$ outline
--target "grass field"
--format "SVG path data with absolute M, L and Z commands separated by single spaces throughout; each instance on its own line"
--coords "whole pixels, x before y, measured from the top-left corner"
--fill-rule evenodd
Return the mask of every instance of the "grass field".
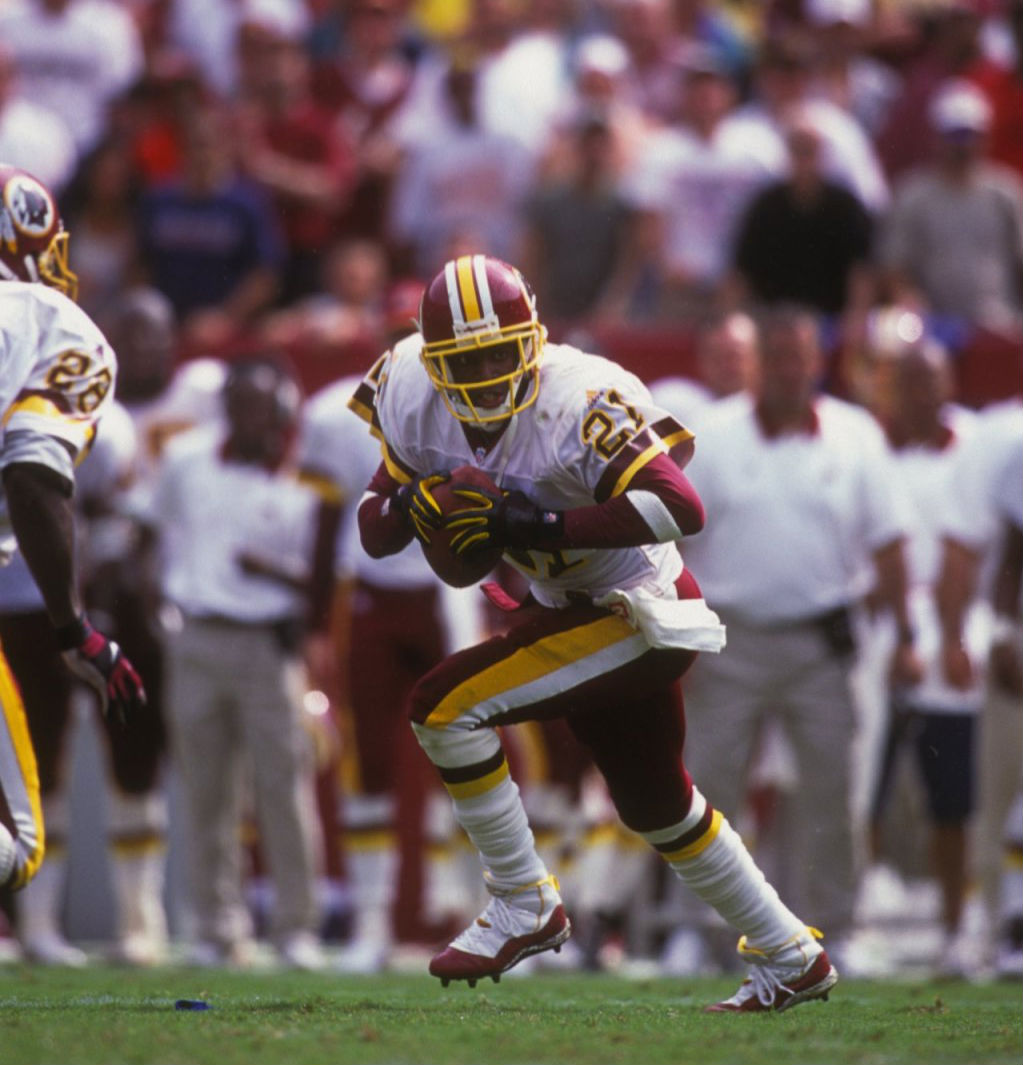
M 461 984 L 444 990 L 426 976 L 402 975 L 360 978 L 288 973 L 249 974 L 176 969 L 141 972 L 111 969 L 68 971 L 14 966 L 0 970 L 0 1064 L 9 1065 L 78 1065 L 136 1063 L 187 1065 L 336 1065 L 394 1063 L 469 1065 L 659 1065 L 1001 1065 L 1019 1065 L 1023 1058 L 1020 986 L 842 981 L 828 1003 L 812 1003 L 781 1014 L 743 1017 L 701 1014 L 701 1006 L 734 990 L 735 980 L 625 980 L 618 977 L 543 974 L 469 988 Z M 211 1008 L 204 1012 L 176 1011 L 176 999 L 206 1000 Z

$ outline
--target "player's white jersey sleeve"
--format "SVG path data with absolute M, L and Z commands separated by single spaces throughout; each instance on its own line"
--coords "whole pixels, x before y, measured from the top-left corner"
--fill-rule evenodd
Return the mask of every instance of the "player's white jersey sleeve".
M 17 461 L 44 464 L 72 480 L 74 462 L 85 452 L 94 437 L 98 421 L 112 399 L 116 370 L 115 354 L 99 329 L 75 303 L 55 290 L 39 284 L 7 282 L 0 284 L 0 409 L 3 420 L 3 435 L 0 447 L 0 469 Z

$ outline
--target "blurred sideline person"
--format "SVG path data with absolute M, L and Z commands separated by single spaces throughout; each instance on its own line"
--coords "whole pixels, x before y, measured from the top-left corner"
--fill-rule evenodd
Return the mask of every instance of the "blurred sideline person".
M 450 260 L 429 283 L 421 304 L 419 332 L 397 345 L 358 389 L 354 402 L 382 436 L 385 456 L 359 508 L 360 535 L 369 554 L 384 558 L 447 525 L 456 550 L 498 549 L 529 581 L 530 595 L 519 605 L 506 595 L 508 631 L 449 657 L 418 681 L 408 704 L 414 731 L 452 798 L 456 817 L 480 855 L 490 900 L 481 915 L 430 961 L 429 971 L 443 982 L 495 978 L 528 956 L 559 948 L 572 932 L 556 880 L 539 856 L 516 783 L 512 778 L 496 726 L 549 716 L 562 717 L 592 753 L 623 821 L 656 849 L 684 882 L 742 933 L 738 951 L 751 965 L 750 976 L 733 996 L 708 1008 L 721 1012 L 779 1010 L 826 996 L 838 977 L 815 933 L 784 906 L 726 820 L 703 798 L 682 765 L 684 721 L 678 680 L 701 649 L 720 651 L 725 633 L 684 565 L 676 542 L 703 527 L 703 506 L 679 467 L 692 453 L 692 434 L 653 404 L 642 382 L 613 363 L 563 345 L 547 345 L 530 287 L 516 268 L 482 254 Z M 494 478 L 495 488 L 477 487 L 445 517 L 431 491 L 468 463 Z
M 0 400 L 5 424 L 0 459 L 6 510 L 1 551 L 7 559 L 20 548 L 45 604 L 57 646 L 69 667 L 98 691 L 103 712 L 121 717 L 141 712 L 146 698 L 140 677 L 118 646 L 92 627 L 83 610 L 75 566 L 74 467 L 92 444 L 98 422 L 111 406 L 116 369 L 115 353 L 93 322 L 75 305 L 76 279 L 67 266 L 67 237 L 53 195 L 29 173 L 4 165 L 0 169 L 0 351 Z M 39 777 L 22 701 L 6 660 L 0 654 L 0 706 L 4 712 L 0 736 L 0 887 L 19 890 L 33 878 L 42 862 L 45 842 Z
M 175 438 L 167 447 L 154 490 L 151 518 L 159 540 L 166 604 L 176 612 L 167 633 L 165 701 L 174 762 L 182 786 L 195 935 L 191 961 L 201 965 L 248 965 L 253 959 L 251 918 L 243 900 L 239 826 L 246 785 L 252 790 L 262 846 L 275 892 L 272 937 L 280 960 L 290 968 L 313 969 L 323 964 L 318 939 L 312 811 L 311 749 L 301 718 L 305 682 L 299 654 L 315 497 L 294 479 L 292 448 L 301 408 L 300 388 L 289 370 L 270 355 L 248 357 L 232 365 L 223 386 L 224 425 L 204 426 Z M 294 573 L 292 585 L 280 580 L 281 571 Z
M 972 602 L 979 596 L 990 601 L 995 611 L 990 648 L 984 671 L 984 702 L 980 718 L 977 759 L 978 799 L 974 831 L 975 869 L 985 918 L 986 942 L 981 944 L 981 966 L 988 969 L 996 960 L 1002 915 L 1005 827 L 1019 791 L 1023 758 L 1023 716 L 1020 712 L 1023 625 L 1021 621 L 1019 576 L 1023 517 L 1020 484 L 1023 479 L 1023 402 L 1018 398 L 982 410 L 974 437 L 963 450 L 956 471 L 960 505 L 945 509 L 942 529 L 943 553 L 937 594 L 942 633 L 941 657 L 945 679 L 953 688 L 966 692 L 975 682 L 977 665 L 970 655 L 966 622 Z M 997 564 L 991 571 L 984 563 L 986 554 L 993 550 Z
M 941 670 L 941 632 L 934 595 L 941 562 L 941 529 L 944 511 L 957 492 L 956 463 L 974 430 L 975 415 L 950 403 L 952 380 L 948 353 L 935 341 L 925 337 L 893 354 L 891 412 L 882 420 L 891 448 L 891 460 L 899 495 L 907 504 L 908 527 L 906 547 L 910 616 L 923 673 L 919 684 L 897 684 L 889 688 L 887 731 L 871 816 L 871 849 L 875 862 L 883 852 L 882 837 L 886 810 L 903 750 L 912 751 L 925 792 L 931 829 L 930 866 L 941 892 L 941 922 L 944 934 L 935 966 L 940 975 L 965 976 L 972 971 L 971 945 L 961 934 L 968 876 L 967 825 L 973 809 L 975 724 L 983 695 L 979 681 L 960 689 L 948 685 Z M 986 618 L 975 602 L 966 626 L 967 646 L 975 666 L 984 660 L 987 640 Z M 886 624 L 877 636 L 890 651 L 894 634 Z
M 708 315 L 698 324 L 695 335 L 696 377 L 666 376 L 652 382 L 650 389 L 653 400 L 689 428 L 695 427 L 707 408 L 716 401 L 751 387 L 756 366 L 756 352 L 757 336 L 755 323 L 748 314 L 738 311 L 723 311 Z
M 857 726 L 849 679 L 856 660 L 854 614 L 868 590 L 894 618 L 899 636 L 891 665 L 900 684 L 918 678 L 905 596 L 904 519 L 891 479 L 884 437 L 869 413 L 817 391 L 823 364 L 816 316 L 804 307 L 780 306 L 767 312 L 760 324 L 755 388 L 720 402 L 701 424 L 701 445 L 689 470 L 713 521 L 687 544 L 687 557 L 700 573 L 706 597 L 728 626 L 730 654 L 700 659 L 687 680 L 687 712 L 692 727 L 704 738 L 687 757 L 691 773 L 704 782 L 710 800 L 728 816 L 737 816 L 746 788 L 751 760 L 766 723 L 780 725 L 796 757 L 799 799 L 785 853 L 768 856 L 802 912 L 833 932 L 838 953 L 852 931 L 857 875 L 852 808 L 852 748 Z

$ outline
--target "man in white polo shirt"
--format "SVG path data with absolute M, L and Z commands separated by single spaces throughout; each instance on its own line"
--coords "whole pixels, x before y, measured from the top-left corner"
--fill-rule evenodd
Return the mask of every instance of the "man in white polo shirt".
M 892 612 L 900 637 L 893 664 L 894 674 L 908 681 L 918 676 L 905 597 L 904 524 L 879 427 L 867 413 L 816 390 L 823 365 L 816 319 L 802 308 L 778 306 L 762 321 L 756 388 L 720 402 L 703 423 L 691 471 L 710 518 L 705 531 L 687 541 L 687 560 L 700 575 L 705 597 L 729 627 L 729 655 L 701 657 L 687 678 L 686 701 L 689 725 L 703 740 L 690 753 L 688 767 L 727 817 L 735 816 L 743 800 L 750 762 L 765 722 L 781 724 L 797 758 L 799 786 L 793 851 L 784 862 L 788 890 L 799 910 L 839 941 L 851 930 L 856 879 L 851 808 L 851 753 L 856 725 L 849 680 L 855 657 L 852 611 L 867 593 Z
M 977 431 L 960 454 L 956 470 L 958 502 L 943 513 L 944 552 L 937 596 L 942 628 L 942 664 L 946 681 L 955 689 L 966 691 L 979 679 L 976 655 L 970 657 L 967 624 L 970 606 L 977 596 L 991 601 L 995 614 L 986 673 L 980 678 L 986 689 L 980 718 L 977 762 L 978 798 L 975 831 L 975 867 L 985 914 L 982 962 L 993 963 L 1004 912 L 1001 896 L 1004 863 L 1003 840 L 1008 819 L 1012 838 L 1019 839 L 1020 825 L 1011 823 L 1019 791 L 1023 761 L 1023 715 L 1020 708 L 1023 631 L 1020 615 L 1020 556 L 1023 550 L 1023 404 L 1018 396 L 982 411 Z
M 268 356 L 234 363 L 223 388 L 226 426 L 202 427 L 176 437 L 167 447 L 151 505 L 163 552 L 163 596 L 181 615 L 167 639 L 166 709 L 174 763 L 181 780 L 189 847 L 191 894 L 198 940 L 192 960 L 210 965 L 246 963 L 250 953 L 251 920 L 242 900 L 239 832 L 244 782 L 249 774 L 262 847 L 275 890 L 273 938 L 283 963 L 300 969 L 320 966 L 312 827 L 311 750 L 301 719 L 304 678 L 299 650 L 315 503 L 314 493 L 298 483 L 289 455 L 301 407 L 300 389 L 288 371 Z

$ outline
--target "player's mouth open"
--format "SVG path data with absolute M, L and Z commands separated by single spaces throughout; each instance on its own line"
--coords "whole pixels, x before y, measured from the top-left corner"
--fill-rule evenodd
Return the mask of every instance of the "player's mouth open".
M 486 409 L 494 409 L 502 405 L 505 401 L 507 393 L 506 389 L 490 390 L 481 391 L 473 396 L 473 400 L 476 406 Z

